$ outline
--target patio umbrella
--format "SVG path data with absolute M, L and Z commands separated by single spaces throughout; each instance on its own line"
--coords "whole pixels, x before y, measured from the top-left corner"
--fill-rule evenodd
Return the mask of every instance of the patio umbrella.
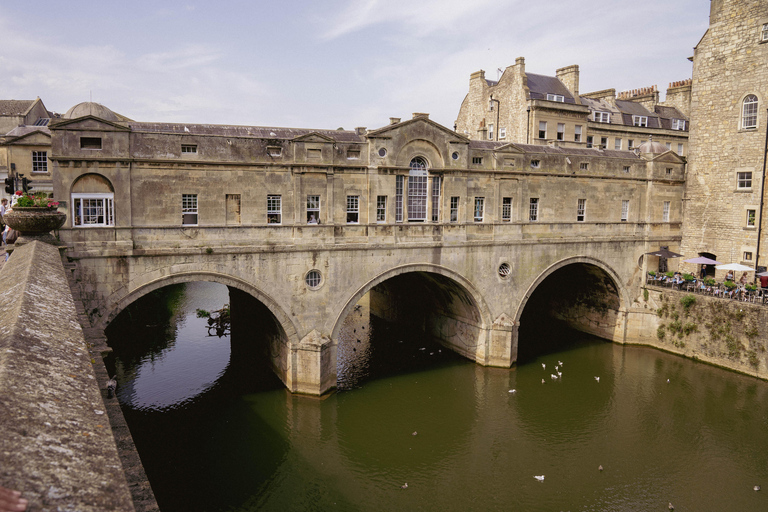
M 682 257 L 682 254 L 675 253 L 666 249 L 662 248 L 662 249 L 655 251 L 646 253 L 644 254 L 660 257 L 669 258 L 673 258 Z
M 736 272 L 745 271 L 743 272 L 754 271 L 753 267 L 750 267 L 736 263 L 729 263 L 731 264 L 718 265 L 715 267 L 719 270 L 728 270 Z
M 697 264 L 704 265 L 719 265 L 722 263 L 717 261 L 703 256 L 698 257 L 682 261 L 685 263 Z
M 756 276 L 768 276 L 768 271 L 764 272 L 761 272 L 756 274 Z

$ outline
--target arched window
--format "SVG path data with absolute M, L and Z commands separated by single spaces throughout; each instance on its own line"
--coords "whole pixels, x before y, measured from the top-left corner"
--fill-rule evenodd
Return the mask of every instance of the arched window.
M 756 96 L 750 94 L 744 98 L 742 106 L 742 118 L 741 129 L 753 129 L 757 127 L 757 120 L 758 100 Z
M 410 163 L 410 169 L 408 181 L 408 221 L 425 222 L 427 217 L 427 190 L 428 174 L 427 169 L 428 165 L 426 161 L 423 157 L 417 156 L 412 159 Z
M 114 190 L 108 179 L 98 174 L 87 174 L 82 176 L 73 184 L 71 197 L 72 201 L 72 227 L 97 227 L 114 226 Z

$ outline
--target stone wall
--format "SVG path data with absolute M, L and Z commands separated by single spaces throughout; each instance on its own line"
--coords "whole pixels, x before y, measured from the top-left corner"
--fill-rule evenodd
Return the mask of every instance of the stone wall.
M 710 27 L 695 50 L 692 85 L 690 152 L 685 208 L 683 251 L 686 255 L 706 252 L 715 255 L 716 259 L 725 263 L 738 262 L 753 266 L 757 248 L 757 221 L 754 226 L 747 226 L 747 210 L 759 211 L 761 199 L 761 179 L 763 171 L 768 99 L 768 43 L 760 41 L 762 24 L 768 23 L 768 0 L 722 0 L 713 2 Z M 758 97 L 757 127 L 752 129 L 742 128 L 741 119 L 744 97 L 752 94 Z M 760 262 L 764 266 L 768 260 L 768 239 L 764 234 L 768 225 L 768 216 L 763 214 L 763 234 Z M 751 183 L 738 183 L 738 173 L 750 173 Z
M 97 380 L 58 249 L 40 242 L 32 242 L 16 249 L 0 273 L 0 410 L 0 485 L 21 491 L 30 502 L 29 510 L 130 511 L 134 509 L 100 389 L 105 384 Z

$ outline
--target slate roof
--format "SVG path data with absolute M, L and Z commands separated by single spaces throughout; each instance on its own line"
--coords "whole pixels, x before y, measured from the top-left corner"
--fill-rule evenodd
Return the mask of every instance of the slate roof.
M 38 131 L 50 135 L 51 132 L 47 126 L 34 126 L 24 125 L 22 126 L 18 126 L 14 128 L 6 134 L 6 137 L 20 137 L 28 134 L 34 132 Z
M 547 99 L 547 94 L 554 94 L 563 95 L 565 103 L 576 104 L 575 100 L 570 92 L 560 80 L 556 77 L 541 75 L 530 73 L 526 73 L 527 79 L 527 84 L 530 91 L 530 99 Z
M 158 133 L 166 133 L 231 137 L 260 138 L 282 139 L 289 140 L 306 134 L 318 133 L 331 138 L 338 142 L 363 142 L 364 138 L 359 135 L 354 131 L 346 130 L 308 129 L 269 127 L 201 124 L 167 123 L 135 122 L 128 122 L 127 126 L 136 131 Z
M 544 154 L 570 156 L 584 156 L 592 157 L 599 156 L 612 158 L 635 159 L 641 158 L 634 151 L 624 150 L 602 150 L 591 148 L 582 148 L 564 147 L 544 145 L 518 144 L 513 144 L 528 154 Z M 470 149 L 476 149 L 495 150 L 510 143 L 504 142 L 488 141 L 470 140 Z
M 23 115 L 26 113 L 36 100 L 0 100 L 0 115 L 4 116 Z

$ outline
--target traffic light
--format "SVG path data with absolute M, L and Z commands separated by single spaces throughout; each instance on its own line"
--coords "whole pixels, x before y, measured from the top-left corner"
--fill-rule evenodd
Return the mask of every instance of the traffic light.
M 23 176 L 22 181 L 22 189 L 24 193 L 30 193 L 28 192 L 32 190 L 31 180 Z
M 5 190 L 9 195 L 13 195 L 15 192 L 15 181 L 13 177 L 8 177 L 4 179 L 5 185 Z

